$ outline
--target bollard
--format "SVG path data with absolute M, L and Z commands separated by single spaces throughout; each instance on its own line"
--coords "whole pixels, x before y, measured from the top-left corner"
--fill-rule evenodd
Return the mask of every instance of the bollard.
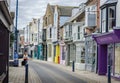
M 28 83 L 28 63 L 26 63 L 25 68 L 25 83 Z
M 74 60 L 72 63 L 72 70 L 74 73 L 75 69 Z
M 112 66 L 108 65 L 108 83 L 111 83 L 111 67 Z

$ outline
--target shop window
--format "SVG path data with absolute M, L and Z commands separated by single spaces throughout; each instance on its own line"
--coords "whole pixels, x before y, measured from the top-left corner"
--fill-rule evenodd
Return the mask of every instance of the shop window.
M 81 63 L 85 63 L 85 49 L 86 48 L 82 47 L 81 54 Z
M 116 44 L 115 47 L 115 75 L 117 76 L 118 75 L 119 77 L 120 73 L 120 44 Z
M 51 50 L 52 52 L 51 48 L 52 48 L 51 44 L 48 44 L 48 56 L 51 57 Z

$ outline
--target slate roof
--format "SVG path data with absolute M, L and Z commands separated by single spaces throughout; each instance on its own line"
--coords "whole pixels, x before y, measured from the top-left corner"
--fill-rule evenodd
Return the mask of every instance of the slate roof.
M 58 5 L 59 12 L 60 16 L 71 16 L 72 14 L 72 9 L 76 7 L 68 6 L 60 6 Z

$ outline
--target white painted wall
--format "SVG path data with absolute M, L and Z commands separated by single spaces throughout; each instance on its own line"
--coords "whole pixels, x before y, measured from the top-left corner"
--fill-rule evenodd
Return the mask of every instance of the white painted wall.
M 42 35 L 43 23 L 43 17 L 40 18 L 39 29 L 39 41 L 41 44 L 42 40 Z
M 57 29 L 58 27 L 58 11 L 57 6 L 55 6 L 54 17 L 54 25 Z
M 27 41 L 27 27 L 25 27 L 24 30 L 24 40 L 26 44 Z
M 77 24 L 73 24 L 73 28 L 72 26 L 73 30 L 72 28 L 73 33 L 72 31 L 73 38 L 73 42 L 76 41 L 83 41 L 85 40 L 84 35 L 84 25 L 82 24 L 81 26 L 79 22 L 79 24 L 75 23 Z M 80 39 L 78 40 L 77 37 L 78 30 L 78 26 L 80 26 L 80 31 L 81 35 L 80 33 Z
M 118 2 L 116 8 L 116 26 L 118 26 L 119 28 L 120 24 L 120 0 L 118 0 Z
M 76 41 L 76 37 L 77 29 L 78 25 L 72 25 L 73 27 L 72 26 L 73 30 L 73 33 L 72 31 L 73 37 L 73 41 Z
M 50 28 L 52 28 L 52 24 L 50 24 L 47 29 L 47 40 L 51 39 L 50 36 Z M 52 31 L 51 30 L 51 32 L 52 32 Z
M 52 42 L 58 41 L 57 40 L 57 33 L 58 29 L 57 31 L 58 27 L 58 11 L 57 6 L 55 6 L 54 17 L 54 26 L 52 28 Z

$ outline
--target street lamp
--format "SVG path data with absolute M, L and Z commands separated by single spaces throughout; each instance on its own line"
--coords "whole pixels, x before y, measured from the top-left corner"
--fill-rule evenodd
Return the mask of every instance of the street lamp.
M 17 48 L 18 44 L 17 46 L 18 42 L 18 32 L 17 27 L 18 15 L 18 0 L 16 0 L 16 17 L 15 24 L 15 28 L 14 33 L 15 31 L 15 36 L 14 49 L 14 65 L 17 66 L 18 66 L 18 48 L 17 50 L 18 46 Z
M 18 40 L 17 41 L 18 37 L 17 39 L 18 34 L 16 33 L 18 33 L 17 29 L 18 19 L 18 0 L 16 0 L 16 14 L 15 27 L 15 48 L 13 48 L 17 51 L 15 52 L 18 52 L 17 48 L 17 44 Z

